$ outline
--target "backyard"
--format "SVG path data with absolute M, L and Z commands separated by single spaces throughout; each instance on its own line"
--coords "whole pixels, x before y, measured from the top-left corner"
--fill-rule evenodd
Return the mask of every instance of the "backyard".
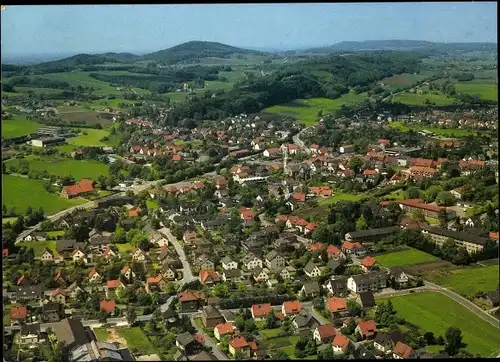
M 376 256 L 376 259 L 381 266 L 388 268 L 399 267 L 427 262 L 437 260 L 438 258 L 432 255 L 416 249 L 410 248 L 411 249 L 402 251 Z

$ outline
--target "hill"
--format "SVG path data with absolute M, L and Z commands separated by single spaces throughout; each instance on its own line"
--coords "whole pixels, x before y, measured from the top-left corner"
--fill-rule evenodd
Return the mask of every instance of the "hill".
M 300 52 L 306 53 L 323 54 L 342 52 L 374 51 L 387 50 L 410 51 L 472 51 L 479 50 L 496 51 L 498 45 L 494 43 L 437 43 L 426 41 L 404 40 L 371 40 L 369 41 L 348 41 L 340 42 L 330 46 L 325 47 L 308 49 Z
M 208 57 L 224 58 L 228 58 L 232 55 L 267 55 L 265 53 L 258 51 L 239 48 L 215 42 L 195 41 L 191 41 L 166 49 L 144 55 L 142 59 L 149 60 L 153 60 L 167 64 L 174 64 L 183 61 Z

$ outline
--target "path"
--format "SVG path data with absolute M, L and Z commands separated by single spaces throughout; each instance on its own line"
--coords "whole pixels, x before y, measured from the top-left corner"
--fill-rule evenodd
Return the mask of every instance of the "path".
M 212 342 L 210 338 L 202 329 L 200 331 L 194 321 L 195 316 L 190 316 L 190 321 L 192 325 L 198 332 L 198 333 L 203 335 L 204 339 L 204 344 L 212 349 L 212 352 L 215 357 L 219 360 L 229 360 L 229 359 L 221 350 L 217 348 L 217 345 Z
M 183 266 L 183 277 L 178 283 L 182 285 L 183 284 L 191 282 L 199 279 L 193 275 L 190 266 L 189 262 L 188 262 L 183 248 L 172 234 L 170 230 L 164 227 L 158 230 L 161 234 L 167 237 L 169 242 L 173 245 L 180 259 Z

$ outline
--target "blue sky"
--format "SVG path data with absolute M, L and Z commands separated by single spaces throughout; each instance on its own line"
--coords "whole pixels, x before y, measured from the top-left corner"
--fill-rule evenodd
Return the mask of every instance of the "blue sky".
M 110 51 L 142 53 L 159 50 L 191 40 L 215 41 L 241 47 L 276 48 L 288 49 L 329 45 L 342 41 L 352 41 L 398 39 L 423 40 L 442 42 L 497 42 L 497 15 L 496 3 L 479 2 L 459 3 L 383 3 L 307 4 L 175 5 L 13 6 L 8 5 L 1 15 L 2 53 L 7 56 L 26 54 L 71 53 L 93 53 Z

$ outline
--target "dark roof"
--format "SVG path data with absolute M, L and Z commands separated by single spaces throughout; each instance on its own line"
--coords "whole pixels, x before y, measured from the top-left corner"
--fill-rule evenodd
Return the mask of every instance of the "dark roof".
M 318 321 L 309 312 L 305 311 L 304 311 L 294 317 L 294 321 L 297 325 L 298 328 L 302 328 L 307 327 L 312 328 L 320 325 Z
M 31 324 L 22 324 L 21 327 L 21 333 L 22 335 L 31 334 L 40 334 L 40 323 L 35 323 Z
M 223 317 L 220 311 L 216 308 L 210 305 L 207 305 L 203 310 L 203 314 L 208 318 L 219 318 Z
M 45 304 L 43 304 L 42 309 L 43 313 L 56 312 L 60 312 L 62 307 L 61 304 L 54 302 L 49 302 Z
M 361 303 L 364 308 L 373 307 L 376 305 L 375 300 L 375 299 L 372 292 L 370 291 L 366 291 L 368 292 L 363 292 L 359 293 L 359 298 L 360 296 Z
M 372 229 L 357 231 L 353 231 L 346 233 L 350 235 L 350 237 L 354 239 L 359 238 L 372 236 L 376 236 L 389 235 L 393 233 L 397 230 L 399 230 L 399 226 L 392 226 L 394 227 L 389 227 Z
M 188 332 L 185 332 L 177 336 L 176 341 L 181 345 L 185 347 L 189 345 L 191 343 L 195 342 L 195 340 L 192 335 Z
M 454 231 L 437 227 L 434 227 L 423 224 L 419 224 L 420 229 L 434 234 L 458 240 L 472 243 L 480 245 L 485 245 L 490 239 L 483 237 L 465 232 L 461 231 Z
M 53 330 L 59 342 L 64 342 L 68 346 L 72 347 L 84 345 L 86 343 L 90 343 L 90 340 L 84 328 L 82 322 L 67 318 L 59 322 L 53 324 Z
M 375 335 L 374 342 L 375 342 L 381 345 L 388 345 L 392 344 L 392 340 L 388 333 L 382 332 L 377 332 L 376 337 Z
M 241 275 L 241 271 L 237 269 L 231 269 L 224 271 L 224 276 L 225 274 L 226 278 L 231 278 L 240 277 Z
M 191 361 L 204 361 L 219 360 L 216 358 L 211 354 L 205 351 L 203 351 L 198 354 L 190 358 Z
M 384 272 L 380 272 L 375 271 L 362 275 L 356 275 L 352 276 L 352 277 L 357 284 L 369 281 L 370 280 L 375 280 L 386 279 L 386 276 Z
M 67 239 L 65 240 L 57 240 L 56 243 L 56 249 L 58 252 L 66 250 L 71 250 L 78 246 L 83 247 L 85 246 L 85 243 L 77 242 L 76 239 Z
M 40 285 L 31 285 L 33 286 L 28 286 L 16 287 L 14 290 L 15 295 L 17 300 L 28 298 L 32 296 L 36 297 L 37 298 L 41 298 L 42 296 L 42 286 Z
M 320 291 L 320 287 L 318 282 L 316 281 L 309 281 L 303 285 L 304 290 L 305 288 L 305 293 L 312 293 L 316 292 L 319 293 Z

